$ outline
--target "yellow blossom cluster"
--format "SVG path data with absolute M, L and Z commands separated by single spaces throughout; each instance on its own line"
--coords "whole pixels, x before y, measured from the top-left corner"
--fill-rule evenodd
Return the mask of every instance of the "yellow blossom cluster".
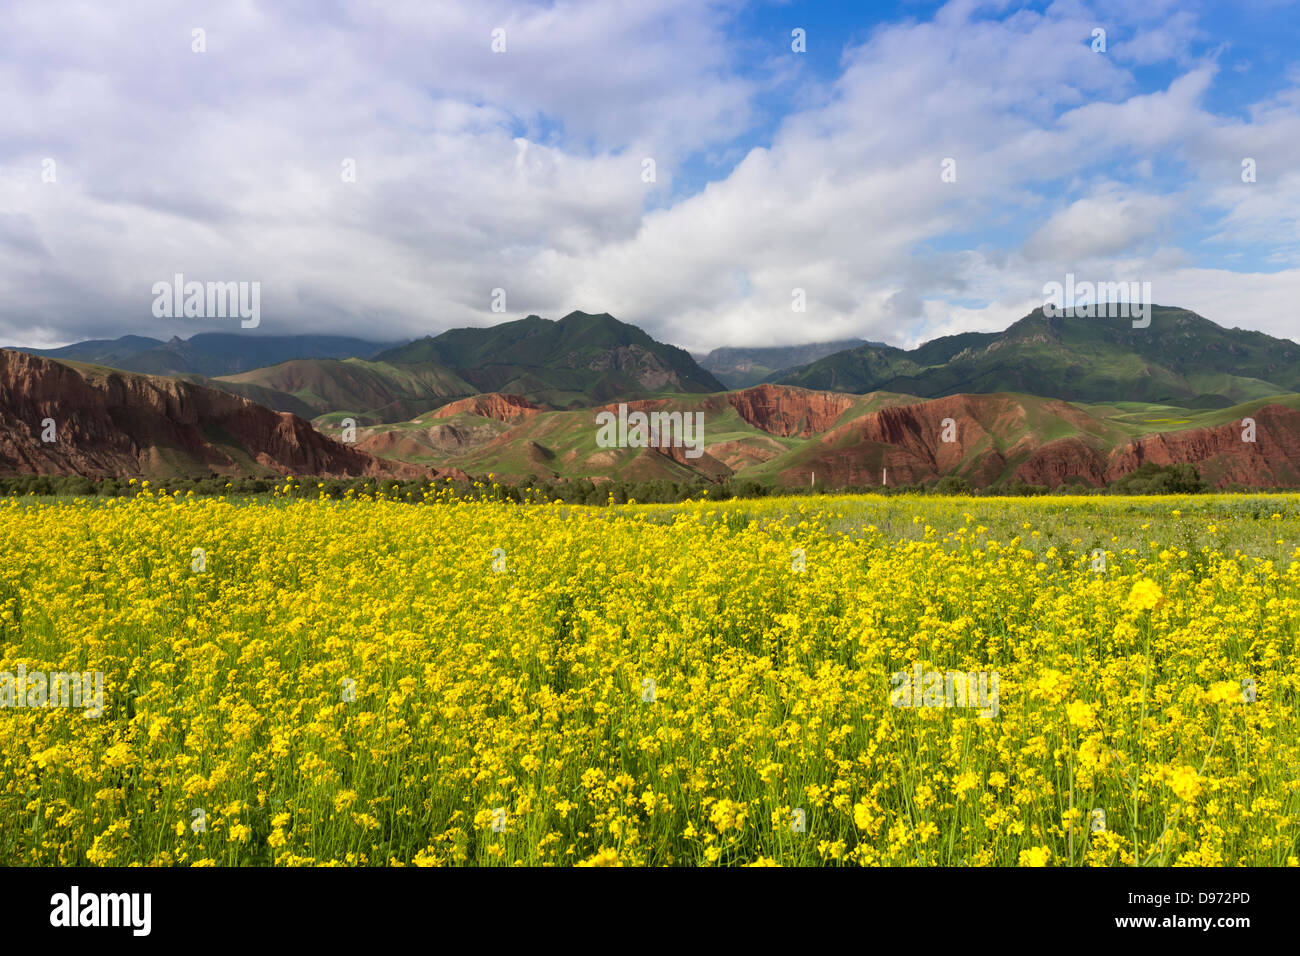
M 0 499 L 0 865 L 52 865 L 1294 865 L 1297 861 L 1300 755 L 1300 498 L 1294 496 L 988 499 L 825 497 L 592 508 L 429 497 L 425 502 L 193 498 L 142 490 L 137 497 L 96 501 Z M 957 674 L 998 697 L 997 705 L 891 706 L 891 677 L 915 673 Z M 29 699 L 18 672 L 103 674 L 103 715 Z

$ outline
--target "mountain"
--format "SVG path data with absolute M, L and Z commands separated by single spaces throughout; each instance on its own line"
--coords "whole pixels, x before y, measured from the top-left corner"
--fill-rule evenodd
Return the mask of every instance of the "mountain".
M 372 358 L 298 358 L 215 378 L 193 371 L 166 378 L 0 350 L 0 474 L 40 472 L 94 475 L 241 474 L 499 475 L 505 478 L 748 480 L 771 486 L 921 484 L 954 474 L 980 487 L 1109 483 L 1147 464 L 1193 464 L 1213 486 L 1300 487 L 1300 344 L 1218 325 L 1187 310 L 1156 306 L 1148 329 L 1132 329 L 1130 320 L 1047 318 L 1038 310 L 1001 332 L 946 336 L 909 351 L 866 343 L 824 355 L 782 377 L 786 380 L 829 383 L 824 389 L 766 382 L 729 392 L 689 355 L 607 315 L 573 313 L 556 322 L 534 316 L 485 329 L 457 329 L 384 351 Z M 703 440 L 690 447 L 609 447 L 596 415 L 630 411 L 703 418 Z M 737 375 L 846 343 L 827 343 L 795 349 L 716 350 L 713 366 Z M 127 338 L 82 346 L 120 361 L 160 352 L 154 340 Z M 238 358 L 238 343 L 197 337 L 204 361 Z M 355 446 L 330 440 L 347 416 L 359 422 Z M 41 421 L 55 419 L 58 442 L 40 441 Z M 1244 418 L 1255 419 L 1256 441 L 1243 440 Z
M 1256 332 L 1224 328 L 1188 310 L 1153 305 L 1149 328 L 1133 329 L 1129 319 L 1045 317 L 1039 308 L 1001 333 L 968 333 L 936 339 L 913 350 L 868 345 L 830 355 L 779 377 L 780 384 L 857 393 L 886 389 L 925 397 L 1010 391 L 1081 402 L 1141 401 L 1193 408 L 1222 408 L 1271 395 L 1300 391 L 1300 344 Z
M 555 322 L 535 315 L 489 327 L 454 329 L 379 353 L 373 360 L 394 365 L 433 363 L 450 370 L 482 392 L 500 392 L 521 395 L 534 402 L 560 407 L 577 407 L 610 400 L 666 392 L 704 393 L 724 390 L 723 384 L 699 366 L 687 351 L 655 341 L 642 330 L 609 316 L 574 312 Z
M 430 471 L 409 463 L 387 461 L 325 437 L 299 417 L 270 410 L 243 398 L 175 379 L 130 373 L 99 366 L 57 361 L 16 351 L 0 350 L 0 475 L 37 473 L 127 477 L 205 476 L 212 473 L 239 476 L 284 475 L 421 477 Z M 53 441 L 45 441 L 49 419 L 53 424 Z
M 151 374 L 170 375 L 199 386 L 220 389 L 274 409 L 317 420 L 321 424 L 351 417 L 362 423 L 400 422 L 449 402 L 483 393 L 511 393 L 542 404 L 574 407 L 621 397 L 637 397 L 667 391 L 708 392 L 724 388 L 684 350 L 659 343 L 641 330 L 608 316 L 575 312 L 556 322 L 534 317 L 482 329 L 455 329 L 398 347 L 338 336 L 272 336 L 206 333 L 166 342 L 137 336 L 90 341 L 51 350 L 22 349 L 18 351 Z
M 776 377 L 783 372 L 803 366 L 835 353 L 866 345 L 884 347 L 883 344 L 855 338 L 827 342 L 785 347 L 746 348 L 721 347 L 713 350 L 699 360 L 700 366 L 712 374 L 729 389 L 745 388 Z
M 126 336 L 112 340 L 90 340 L 54 349 L 17 348 L 13 350 L 52 358 L 78 361 L 147 374 L 219 376 L 233 374 L 294 359 L 368 357 L 393 344 L 340 336 L 316 335 L 269 336 L 260 334 L 198 333 L 185 340 L 175 336 L 167 341 L 138 336 Z

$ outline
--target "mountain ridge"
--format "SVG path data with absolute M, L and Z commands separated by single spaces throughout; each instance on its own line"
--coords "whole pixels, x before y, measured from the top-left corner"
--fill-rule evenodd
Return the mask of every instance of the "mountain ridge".
M 375 355 L 375 361 L 398 365 L 430 362 L 451 370 L 483 392 L 507 392 L 561 407 L 666 390 L 705 392 L 724 390 L 725 386 L 697 364 L 687 351 L 658 341 L 639 328 L 604 313 L 596 314 L 574 311 L 555 321 L 535 315 L 483 328 L 472 327 L 451 329 Z
M 9 350 L 51 358 L 85 362 L 143 374 L 215 376 L 233 374 L 300 358 L 334 358 L 365 357 L 393 345 L 345 336 L 325 335 L 291 335 L 283 336 L 243 333 L 199 332 L 184 340 L 176 335 L 165 341 L 148 337 L 130 335 L 112 339 L 88 340 L 53 349 L 13 347 Z
M 775 378 L 775 383 L 858 393 L 885 388 L 934 399 L 949 394 L 1012 391 L 1076 401 L 1094 402 L 1133 400 L 1200 408 L 1227 407 L 1252 398 L 1300 391 L 1300 344 L 1249 330 L 1227 329 L 1187 309 L 1152 305 L 1151 327 L 1135 330 L 1128 319 L 1046 317 L 1039 308 L 1000 332 L 944 336 L 912 349 L 866 346 L 832 355 Z

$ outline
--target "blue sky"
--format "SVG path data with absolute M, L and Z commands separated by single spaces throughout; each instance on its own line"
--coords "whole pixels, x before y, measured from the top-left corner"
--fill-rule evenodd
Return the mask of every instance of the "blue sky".
M 162 337 L 228 329 L 218 320 L 155 319 L 150 288 L 161 278 L 261 282 L 263 322 L 253 335 L 319 331 L 393 339 L 541 314 L 604 310 L 690 350 L 861 337 L 905 346 L 953 332 L 1003 328 L 1041 302 L 1043 286 L 1073 272 L 1083 281 L 1151 281 L 1155 302 L 1189 307 L 1216 321 L 1291 337 L 1300 278 L 1300 23 L 1296 3 L 1252 0 L 1229 4 L 1152 2 L 952 3 L 586 2 L 288 0 L 218 5 L 150 0 L 119 6 L 55 0 L 9 4 L 0 55 L 0 342 L 41 346 L 130 333 Z M 791 50 L 792 29 L 806 31 L 806 53 Z M 1091 49 L 1093 29 L 1106 30 L 1106 52 Z M 492 311 L 493 289 L 505 289 L 505 312 Z M 792 311 L 793 290 L 804 290 L 807 312 Z M 1242 161 L 1255 162 L 1255 182 L 1242 182 Z M 345 161 L 355 160 L 355 181 L 339 176 Z

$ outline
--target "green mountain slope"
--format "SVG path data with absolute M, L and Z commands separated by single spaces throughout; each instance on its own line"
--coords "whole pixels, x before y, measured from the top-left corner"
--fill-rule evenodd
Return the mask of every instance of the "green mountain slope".
M 861 393 L 882 388 L 926 397 L 1009 391 L 1082 402 L 1140 401 L 1194 408 L 1219 408 L 1279 393 L 1300 391 L 1300 344 L 1255 332 L 1224 328 L 1188 310 L 1153 305 L 1150 327 L 1134 330 L 1129 319 L 1046 318 L 1039 309 L 1000 333 L 970 333 L 937 339 L 913 350 L 867 346 L 831 355 L 778 378 L 782 384 Z
M 398 365 L 380 361 L 313 359 L 291 361 L 241 374 L 213 379 L 207 384 L 243 395 L 276 408 L 302 414 L 297 408 L 307 408 L 306 418 L 327 415 L 335 417 L 353 416 L 359 423 L 402 421 L 422 411 L 475 393 L 477 389 L 450 370 L 431 362 Z

